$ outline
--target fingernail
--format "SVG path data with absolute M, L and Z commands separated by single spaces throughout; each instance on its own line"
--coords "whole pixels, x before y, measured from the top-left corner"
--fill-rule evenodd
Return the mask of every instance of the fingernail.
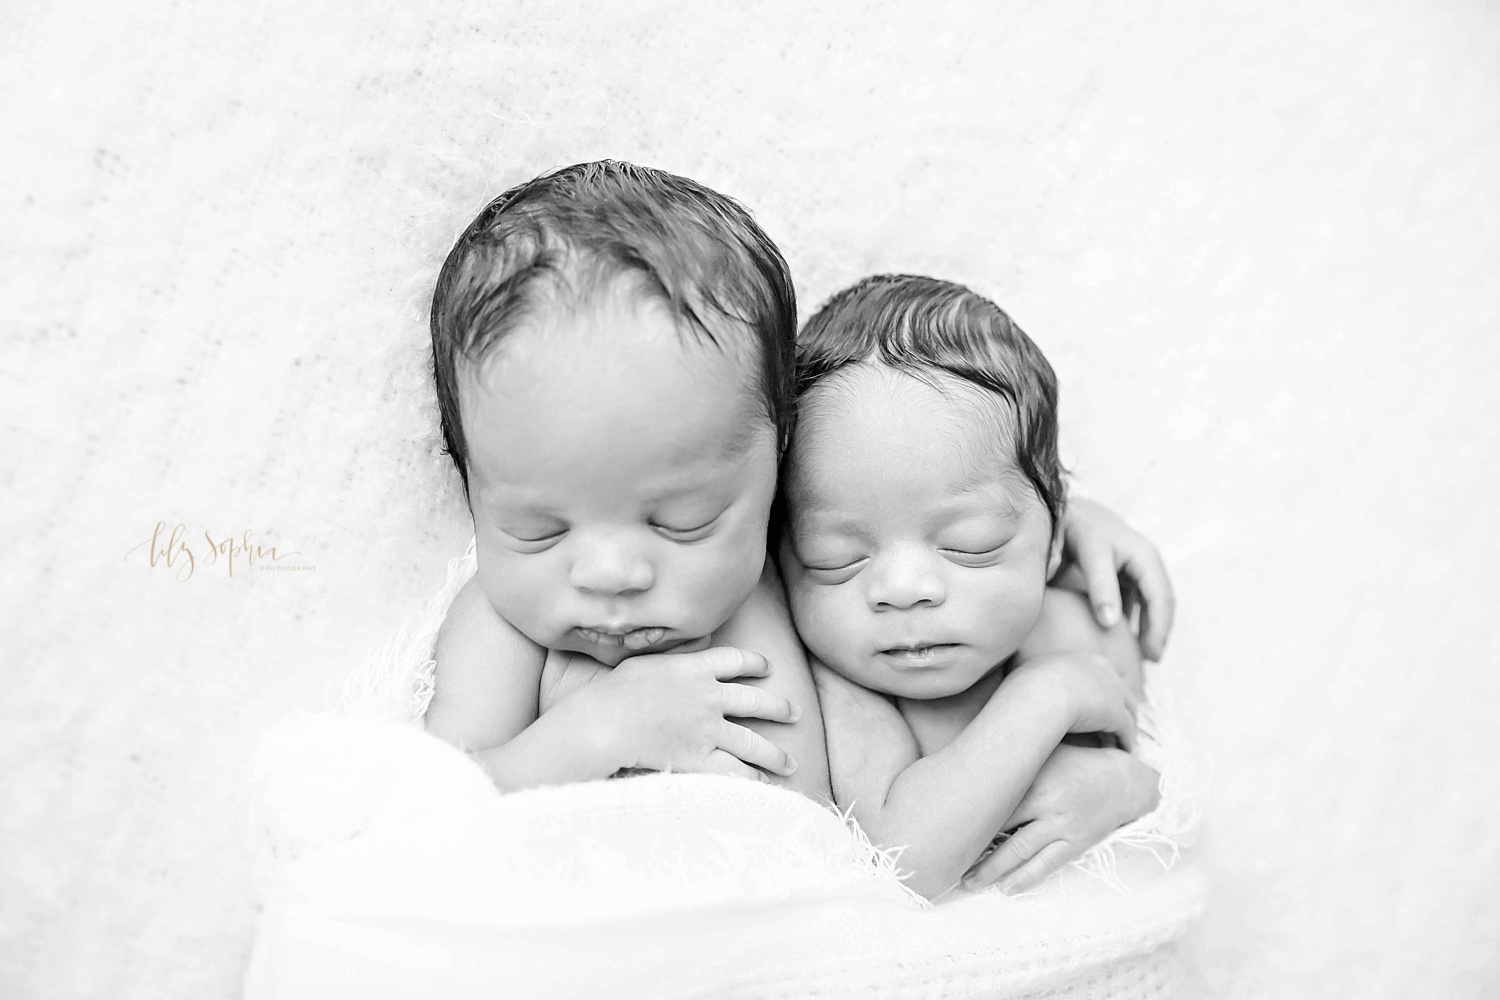
M 972 891 L 982 888 L 982 884 L 980 880 L 977 876 L 970 874 L 963 877 L 961 881 L 964 888 Z
M 1113 627 L 1118 621 L 1119 613 L 1117 608 L 1111 604 L 1100 604 L 1097 609 L 1099 621 L 1106 627 Z
M 798 766 L 796 761 L 788 753 L 785 757 L 784 772 L 788 775 L 795 772 Z
M 790 721 L 794 723 L 800 720 L 801 716 L 800 710 L 796 705 L 791 706 Z

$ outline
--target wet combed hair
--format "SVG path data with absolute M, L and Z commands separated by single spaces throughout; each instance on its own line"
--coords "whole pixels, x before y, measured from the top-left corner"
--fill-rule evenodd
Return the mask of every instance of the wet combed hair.
M 795 355 L 796 303 L 788 266 L 777 248 L 739 203 L 687 178 L 623 162 L 606 160 L 560 168 L 504 192 L 479 213 L 451 249 L 436 282 L 430 317 L 434 379 L 445 443 L 468 492 L 468 448 L 460 419 L 458 381 L 460 365 L 482 362 L 516 326 L 547 307 L 577 308 L 623 279 L 634 281 L 638 293 L 657 298 L 668 306 L 680 328 L 725 349 L 719 338 L 752 335 L 758 345 L 759 385 L 767 420 L 775 427 L 779 454 L 788 444 L 795 411 L 792 378 Z
M 961 285 L 922 276 L 878 274 L 835 294 L 805 323 L 797 342 L 796 388 L 799 397 L 837 371 L 851 365 L 870 362 L 915 375 L 943 372 L 997 394 L 1008 404 L 1014 423 L 1015 461 L 1049 512 L 1054 529 L 1061 523 L 1067 493 L 1058 452 L 1057 382 L 1050 364 L 1029 337 L 994 303 Z

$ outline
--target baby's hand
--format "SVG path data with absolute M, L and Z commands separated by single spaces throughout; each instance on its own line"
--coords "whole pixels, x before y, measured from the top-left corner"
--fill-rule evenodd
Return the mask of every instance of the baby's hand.
M 1163 563 L 1155 546 L 1105 507 L 1085 498 L 1070 498 L 1064 522 L 1064 546 L 1062 567 L 1051 583 L 1085 594 L 1093 607 L 1097 621 L 1104 629 L 1114 626 L 1136 603 L 1140 603 L 1139 643 L 1143 654 L 1152 661 L 1161 659 L 1175 612 L 1175 597 Z M 1122 603 L 1122 581 L 1125 585 Z
M 1151 812 L 1159 801 L 1158 774 L 1126 752 L 1110 749 L 1092 749 L 1063 745 L 1055 750 L 1009 821 L 1012 834 L 991 854 L 972 868 L 962 882 L 969 889 L 981 889 L 999 880 L 999 889 L 1010 894 L 1027 891 L 1124 824 Z
M 1067 733 L 1103 732 L 1114 734 L 1124 749 L 1129 750 L 1134 744 L 1136 728 L 1135 717 L 1137 701 L 1128 684 L 1108 658 L 1099 654 L 1077 651 L 1045 654 L 1024 660 L 1015 667 L 1003 684 L 1030 687 L 1052 701 L 1066 717 Z
M 757 767 L 785 776 L 797 767 L 790 755 L 747 727 L 731 722 L 729 718 L 753 718 L 782 723 L 797 722 L 801 712 L 787 699 L 755 687 L 730 682 L 737 677 L 767 677 L 770 665 L 761 654 L 729 647 L 718 647 L 696 652 L 652 654 L 630 658 L 574 693 L 574 697 L 594 697 L 605 722 L 601 737 L 612 742 L 621 767 L 731 774 L 765 781 Z

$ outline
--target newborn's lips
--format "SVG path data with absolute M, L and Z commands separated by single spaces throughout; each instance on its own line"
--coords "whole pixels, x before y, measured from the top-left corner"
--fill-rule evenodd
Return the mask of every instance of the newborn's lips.
M 668 630 L 662 627 L 585 627 L 579 626 L 573 631 L 587 641 L 603 646 L 622 647 L 634 651 L 643 650 L 661 641 L 666 635 Z
M 944 652 L 957 649 L 960 644 L 950 643 L 934 643 L 917 641 L 897 644 L 878 651 L 879 655 L 887 657 L 904 664 L 919 665 L 931 662 Z

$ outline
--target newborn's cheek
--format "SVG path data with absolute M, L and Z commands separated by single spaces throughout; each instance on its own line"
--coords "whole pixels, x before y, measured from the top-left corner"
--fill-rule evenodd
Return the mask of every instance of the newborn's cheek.
M 753 576 L 748 572 L 743 559 L 731 560 L 718 559 L 699 566 L 691 576 L 683 578 L 674 596 L 674 603 L 685 611 L 687 617 L 710 632 L 719 628 L 748 600 L 759 578 L 758 570 Z
M 844 655 L 848 653 L 851 642 L 845 617 L 838 613 L 837 601 L 825 592 L 809 598 L 806 631 L 802 640 L 818 658 L 830 666 L 839 665 Z
M 545 580 L 532 573 L 528 573 L 514 561 L 491 565 L 487 580 L 482 581 L 481 585 L 496 611 L 511 624 L 528 636 L 545 645 L 548 641 L 538 636 L 546 622 L 545 608 L 550 606 L 550 598 Z

